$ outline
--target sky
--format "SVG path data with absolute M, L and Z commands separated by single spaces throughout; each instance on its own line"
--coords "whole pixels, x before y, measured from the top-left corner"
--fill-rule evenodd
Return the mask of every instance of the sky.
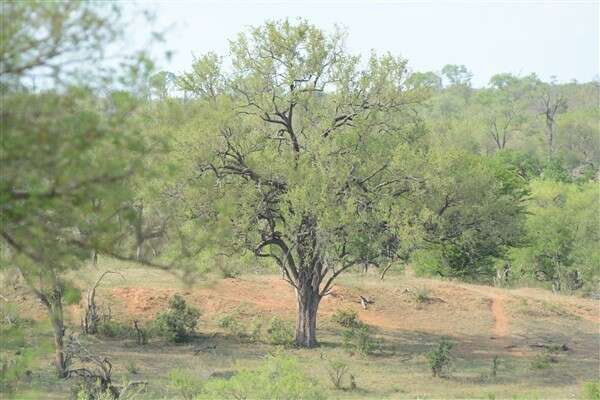
M 478 87 L 484 86 L 495 73 L 506 72 L 523 75 L 534 72 L 544 80 L 549 80 L 553 76 L 564 82 L 575 79 L 583 83 L 599 77 L 600 39 L 600 1 L 560 1 L 556 0 L 536 1 L 467 1 L 329 0 L 281 1 L 273 0 L 251 1 L 208 1 L 176 0 L 178 1 L 141 3 L 157 14 L 156 24 L 159 29 L 166 29 L 166 40 L 163 46 L 174 52 L 170 61 L 163 61 L 161 67 L 176 74 L 190 68 L 194 55 L 201 55 L 209 51 L 222 55 L 228 55 L 228 41 L 250 26 L 257 26 L 269 19 L 302 18 L 327 31 L 331 31 L 336 23 L 348 31 L 347 47 L 350 52 L 368 56 L 373 49 L 378 53 L 388 52 L 407 58 L 412 69 L 418 71 L 440 71 L 445 64 L 463 64 L 474 73 L 473 84 Z M 134 27 L 139 32 L 147 27 Z

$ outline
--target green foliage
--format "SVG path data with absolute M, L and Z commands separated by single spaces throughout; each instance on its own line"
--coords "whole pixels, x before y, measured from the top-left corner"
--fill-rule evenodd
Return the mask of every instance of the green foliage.
M 335 389 L 344 389 L 344 382 L 345 378 L 348 373 L 348 365 L 342 361 L 339 360 L 329 361 L 328 370 L 328 374 L 331 382 Z
M 545 353 L 546 354 L 539 354 L 534 357 L 530 364 L 530 368 L 534 370 L 542 370 L 547 369 L 551 367 L 551 363 L 555 362 L 553 357 L 549 354 Z
M 600 227 L 597 223 L 597 216 L 600 212 L 597 185 L 592 183 L 572 184 L 561 182 L 536 180 L 531 182 L 532 198 L 528 205 L 527 232 L 526 246 L 511 252 L 517 272 L 523 275 L 543 281 L 551 282 L 555 290 L 575 290 L 581 288 L 586 281 L 589 285 L 594 285 L 600 277 L 600 253 L 597 244 L 600 239 Z
M 129 374 L 138 374 L 139 372 L 139 370 L 137 366 L 134 361 L 129 361 L 126 365 L 126 369 Z
M 350 328 L 356 326 L 360 324 L 357 313 L 353 310 L 349 309 L 337 309 L 331 317 L 331 321 L 341 326 L 346 328 Z
M 254 343 L 260 342 L 262 338 L 263 330 L 263 320 L 259 317 L 254 317 L 251 322 L 250 325 L 248 336 L 250 341 Z
M 379 344 L 372 336 L 369 327 L 360 321 L 359 323 L 342 332 L 343 346 L 348 352 L 352 354 L 357 353 L 365 356 L 373 353 L 380 348 Z
M 600 383 L 596 382 L 587 382 L 583 384 L 580 398 L 583 400 L 600 400 Z
M 202 389 L 203 385 L 201 380 L 193 376 L 187 371 L 183 369 L 174 369 L 169 372 L 168 376 L 169 382 L 169 386 L 178 392 L 184 400 L 193 400 L 199 395 Z
M 230 43 L 231 69 L 221 68 L 219 56 L 209 55 L 196 59 L 191 71 L 179 77 L 180 88 L 193 94 L 190 107 L 195 110 L 177 133 L 177 140 L 182 148 L 179 184 L 183 204 L 198 204 L 198 215 L 188 233 L 193 236 L 203 229 L 207 245 L 236 254 L 248 249 L 287 270 L 293 280 L 301 269 L 309 281 L 326 279 L 325 266 L 377 262 L 396 257 L 410 247 L 413 235 L 399 235 L 414 228 L 407 221 L 414 217 L 402 207 L 409 201 L 395 194 L 416 186 L 415 182 L 397 178 L 405 175 L 404 163 L 415 151 L 407 143 L 419 143 L 425 132 L 413 107 L 427 95 L 428 89 L 410 82 L 406 60 L 388 54 L 381 56 L 374 54 L 364 63 L 346 51 L 343 32 L 326 33 L 305 21 L 271 21 L 242 33 Z M 294 244 L 289 239 L 302 237 L 303 244 Z
M 160 334 L 168 340 L 177 343 L 185 342 L 192 337 L 200 315 L 198 310 L 186 304 L 185 300 L 179 295 L 174 295 L 169 300 L 168 309 L 158 314 L 156 318 L 156 324 Z
M 81 299 L 81 293 L 80 289 L 77 288 L 69 285 L 70 286 L 66 286 L 63 290 L 63 299 L 64 303 L 68 305 L 79 304 L 79 303 Z
M 316 400 L 325 398 L 323 390 L 317 382 L 303 373 L 297 360 L 289 356 L 279 355 L 269 355 L 257 370 L 243 369 L 229 379 L 210 379 L 205 383 L 202 393 L 197 399 L 235 398 L 256 399 Z
M 491 362 L 490 371 L 490 377 L 492 378 L 496 378 L 500 361 L 497 355 L 494 355 Z
M 459 149 L 446 149 L 442 151 L 432 151 L 424 167 L 424 190 L 420 195 L 420 203 L 425 207 L 420 211 L 425 233 L 425 242 L 412 257 L 416 272 L 467 279 L 490 280 L 495 272 L 494 261 L 506 256 L 511 247 L 520 245 L 523 239 L 525 214 L 523 202 L 528 193 L 526 182 L 504 165 L 493 160 L 469 154 Z
M 218 321 L 218 325 L 226 330 L 230 334 L 235 337 L 240 338 L 244 337 L 245 335 L 244 327 L 238 318 L 237 314 L 227 314 L 220 317 Z
M 290 324 L 276 316 L 274 316 L 269 322 L 268 326 L 266 330 L 267 338 L 268 342 L 274 345 L 281 345 L 288 346 L 292 344 L 293 340 L 293 332 L 292 328 Z
M 425 303 L 427 303 L 430 299 L 430 293 L 428 288 L 423 286 L 424 287 L 419 287 L 414 290 L 413 295 L 416 302 L 420 304 Z
M 99 321 L 98 326 L 98 334 L 105 337 L 112 338 L 132 338 L 135 334 L 134 330 L 130 326 L 115 320 L 109 319 Z
M 0 309 L 4 317 L 7 315 L 13 315 L 9 318 L 4 318 L 0 321 L 0 336 L 2 339 L 2 343 L 0 351 L 0 393 L 10 398 L 14 393 L 17 385 L 21 379 L 29 374 L 31 370 L 42 358 L 47 357 L 51 350 L 51 344 L 49 338 L 32 337 L 33 333 L 45 330 L 47 326 L 22 319 L 15 318 L 11 310 L 10 304 L 4 304 Z
M 450 351 L 454 344 L 444 340 L 439 343 L 437 348 L 427 353 L 427 357 L 432 373 L 434 377 L 440 376 L 441 372 L 449 367 L 451 363 L 451 358 Z

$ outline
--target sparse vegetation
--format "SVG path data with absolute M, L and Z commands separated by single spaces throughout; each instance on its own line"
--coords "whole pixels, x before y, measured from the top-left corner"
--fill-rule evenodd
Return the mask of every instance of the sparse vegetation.
M 331 317 L 332 322 L 333 322 L 341 326 L 341 327 L 350 328 L 357 326 L 360 324 L 357 313 L 355 311 L 348 309 L 338 309 Z
M 596 382 L 587 382 L 583 384 L 581 395 L 581 399 L 584 400 L 600 400 L 600 383 Z
M 429 364 L 433 377 L 439 377 L 446 368 L 446 371 L 451 364 L 452 359 L 450 354 L 453 344 L 448 341 L 444 340 L 438 344 L 437 348 L 427 353 L 427 357 Z
M 251 322 L 250 327 L 249 333 L 248 335 L 249 339 L 252 343 L 256 343 L 261 341 L 263 333 L 263 326 L 264 324 L 262 318 L 258 317 L 254 317 Z
M 222 328 L 226 330 L 229 334 L 236 338 L 241 339 L 245 336 L 244 328 L 242 324 L 239 320 L 237 315 L 234 313 L 230 314 L 226 314 L 220 317 L 218 321 L 218 325 Z
M 413 294 L 415 301 L 419 304 L 427 303 L 430 299 L 430 294 L 429 290 L 425 287 L 419 287 L 414 290 Z
M 202 389 L 202 381 L 194 376 L 188 371 L 184 369 L 178 368 L 170 371 L 168 376 L 169 380 L 169 385 L 185 400 L 194 400 L 200 393 Z
M 260 367 L 254 370 L 243 369 L 229 379 L 210 379 L 205 384 L 199 399 L 217 399 L 226 398 L 249 399 L 260 399 L 319 400 L 325 398 L 323 390 L 318 383 L 302 372 L 297 360 L 289 356 L 277 355 L 268 356 Z
M 491 362 L 490 371 L 490 377 L 492 378 L 496 378 L 497 376 L 498 369 L 500 362 L 500 360 L 498 356 L 496 355 L 494 355 Z
M 329 362 L 328 367 L 328 374 L 331 382 L 335 389 L 344 389 L 344 381 L 349 371 L 348 365 L 342 361 L 335 360 Z M 348 383 L 351 385 L 353 380 Z
M 556 359 L 551 355 L 547 353 L 543 353 L 545 354 L 539 354 L 534 357 L 530 365 L 531 369 L 536 370 L 543 370 L 547 369 L 551 367 L 551 364 L 556 362 Z
M 111 319 L 99 321 L 96 327 L 97 333 L 101 336 L 109 338 L 133 338 L 133 330 L 130 326 L 118 321 Z
M 343 331 L 342 335 L 344 348 L 351 354 L 357 353 L 365 356 L 371 354 L 379 349 L 379 343 L 372 337 L 369 326 L 363 323 L 360 323 Z

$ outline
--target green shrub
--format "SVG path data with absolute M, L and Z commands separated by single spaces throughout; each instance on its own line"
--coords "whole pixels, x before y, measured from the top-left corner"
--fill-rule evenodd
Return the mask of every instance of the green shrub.
M 121 323 L 117 321 L 109 320 L 105 320 L 103 321 L 99 321 L 98 326 L 98 334 L 105 337 L 112 338 L 128 338 L 133 336 L 133 328 L 127 325 Z
M 202 382 L 198 379 L 194 377 L 188 372 L 182 369 L 174 369 L 170 371 L 168 376 L 169 380 L 169 386 L 178 392 L 184 400 L 191 400 L 195 398 L 199 395 L 202 389 Z
M 329 363 L 328 368 L 328 373 L 330 380 L 333 385 L 335 389 L 343 389 L 344 386 L 343 383 L 345 377 L 348 372 L 348 368 L 347 364 L 342 361 L 334 360 Z
M 584 400 L 600 400 L 600 383 L 598 382 L 585 382 L 582 388 L 581 399 Z
M 70 305 L 77 304 L 80 302 L 81 298 L 81 290 L 73 286 L 68 285 L 63 288 L 63 300 L 64 304 Z
M 228 314 L 221 316 L 217 322 L 219 326 L 227 331 L 231 335 L 240 339 L 245 336 L 244 328 L 238 319 L 237 315 L 231 314 Z
M 497 355 L 493 356 L 490 368 L 490 377 L 494 378 L 498 375 L 497 374 L 499 363 L 499 359 Z
M 379 347 L 376 341 L 371 336 L 369 327 L 365 324 L 359 322 L 358 324 L 348 329 L 343 332 L 343 347 L 352 354 L 357 353 L 364 355 L 369 355 L 376 351 Z
M 170 298 L 167 310 L 159 314 L 156 319 L 156 325 L 160 334 L 168 340 L 177 343 L 185 342 L 192 337 L 200 315 L 198 310 L 186 304 L 185 300 L 180 295 L 175 295 Z
M 415 289 L 414 294 L 414 298 L 416 302 L 420 304 L 425 303 L 427 303 L 430 299 L 430 294 L 429 290 L 425 287 L 420 287 Z
M 535 356 L 530 365 L 531 369 L 537 369 L 539 370 L 546 369 L 550 368 L 550 363 L 554 362 L 554 358 L 549 354 L 545 353 L 547 354 L 542 354 Z
M 251 342 L 256 343 L 260 341 L 262 337 L 263 320 L 259 317 L 255 317 L 251 322 L 248 336 Z
M 139 372 L 139 370 L 137 366 L 134 361 L 129 361 L 126 366 L 127 372 L 130 374 L 138 374 Z
M 117 399 L 116 395 L 112 391 L 108 389 L 104 390 L 100 389 L 96 384 L 90 382 L 84 381 L 74 386 L 71 390 L 75 395 L 75 400 L 113 400 Z
M 325 398 L 323 389 L 317 383 L 302 372 L 296 359 L 288 356 L 280 355 L 274 356 L 270 354 L 258 369 L 254 370 L 243 369 L 229 379 L 210 379 L 205 383 L 202 393 L 197 399 L 268 399 L 305 400 L 319 400 Z
M 331 318 L 331 321 L 341 326 L 346 328 L 350 328 L 356 326 L 360 324 L 357 313 L 353 310 L 347 309 L 337 309 Z
M 440 376 L 441 373 L 444 368 L 448 368 L 451 362 L 450 351 L 454 345 L 448 341 L 442 340 L 436 349 L 431 351 L 427 354 L 427 358 L 434 377 Z
M 276 345 L 291 345 L 293 341 L 293 332 L 291 326 L 286 322 L 275 316 L 270 320 L 269 325 L 267 329 L 267 334 L 269 343 Z

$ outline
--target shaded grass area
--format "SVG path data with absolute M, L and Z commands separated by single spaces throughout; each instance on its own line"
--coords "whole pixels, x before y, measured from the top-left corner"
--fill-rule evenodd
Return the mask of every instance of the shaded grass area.
M 137 345 L 132 338 L 81 337 L 93 351 L 108 357 L 114 364 L 113 381 L 144 380 L 150 383 L 144 399 L 177 399 L 178 392 L 169 386 L 169 371 L 182 368 L 200 379 L 216 376 L 229 376 L 240 368 L 256 368 L 267 353 L 281 351 L 297 357 L 303 370 L 324 386 L 328 398 L 339 399 L 423 399 L 446 398 L 521 399 L 578 398 L 583 383 L 600 379 L 598 368 L 598 327 L 592 323 L 572 316 L 550 301 L 540 315 L 539 304 L 529 301 L 524 303 L 517 298 L 509 302 L 507 312 L 510 317 L 511 336 L 505 340 L 494 340 L 484 328 L 492 320 L 469 322 L 467 318 L 450 321 L 444 311 L 454 306 L 445 289 L 450 283 L 391 276 L 383 283 L 374 277 L 349 275 L 339 284 L 360 292 L 372 290 L 387 291 L 399 290 L 407 286 L 428 288 L 429 295 L 443 297 L 445 302 L 416 303 L 409 306 L 433 319 L 429 323 L 432 328 L 425 331 L 411 329 L 410 320 L 401 331 L 375 325 L 369 326 L 380 348 L 372 356 L 350 355 L 342 345 L 342 328 L 331 322 L 327 315 L 319 315 L 319 347 L 314 349 L 296 349 L 249 341 L 230 334 L 218 325 L 218 313 L 202 316 L 197 335 L 190 343 L 175 345 L 153 337 L 147 345 Z M 99 300 L 113 304 L 116 321 L 129 323 L 131 318 L 110 298 L 111 288 L 129 286 L 186 290 L 190 287 L 173 275 L 120 264 L 100 267 L 122 270 L 127 280 L 125 284 L 119 276 L 109 276 L 99 293 Z M 30 367 L 31 373 L 20 383 L 17 398 L 36 398 L 63 399 L 68 397 L 73 381 L 55 379 L 50 365 L 51 356 L 47 351 Z M 432 378 L 425 354 L 435 347 L 443 338 L 456 344 L 452 351 L 453 363 L 443 378 Z M 357 390 L 335 390 L 328 377 L 328 368 L 332 360 L 345 362 L 356 381 Z M 243 301 L 242 311 L 235 315 L 246 328 L 257 314 L 266 320 L 271 314 Z M 28 327 L 26 341 L 31 344 L 51 339 L 48 325 L 41 324 Z M 98 271 L 85 269 L 72 277 L 84 287 L 95 279 Z M 395 300 L 380 296 L 374 307 L 381 312 L 395 312 Z M 473 315 L 482 316 L 489 310 L 488 301 L 472 298 Z M 539 343 L 568 344 L 569 350 L 552 352 L 531 346 Z M 440 329 L 441 333 L 435 333 L 436 324 L 447 325 L 453 323 L 462 325 L 454 331 Z M 491 364 L 494 356 L 498 357 L 497 377 L 491 377 Z M 218 281 L 214 277 L 203 281 L 200 286 L 209 287 Z M 76 332 L 79 322 L 72 316 L 69 325 Z M 548 356 L 554 361 L 536 365 L 535 361 Z M 293 307 L 286 320 L 293 321 Z M 3 346 L 4 353 L 16 350 Z

